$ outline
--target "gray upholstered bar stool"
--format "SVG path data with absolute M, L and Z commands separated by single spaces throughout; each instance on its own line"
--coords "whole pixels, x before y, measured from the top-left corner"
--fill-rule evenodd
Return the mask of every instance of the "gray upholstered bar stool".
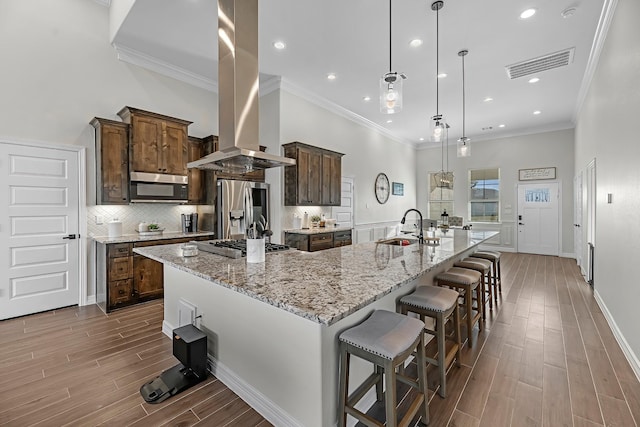
M 435 323 L 433 329 L 429 329 L 425 324 L 425 332 L 435 336 L 437 344 L 437 355 L 434 359 L 425 355 L 426 361 L 438 367 L 440 382 L 439 394 L 442 398 L 446 398 L 446 371 L 455 358 L 456 365 L 460 367 L 460 353 L 461 348 L 458 303 L 459 293 L 455 290 L 434 286 L 418 286 L 414 292 L 401 298 L 399 302 L 399 312 L 403 314 L 410 312 L 418 314 L 423 323 L 426 317 L 433 318 Z M 453 324 L 452 333 L 447 335 L 445 329 L 446 325 L 450 320 Z M 452 341 L 451 347 L 446 351 L 446 340 Z
M 482 287 L 481 292 L 483 311 L 483 319 L 486 319 L 486 298 L 488 295 L 489 301 L 490 312 L 493 308 L 492 289 L 492 262 L 488 260 L 479 258 L 468 257 L 454 263 L 455 267 L 465 268 L 475 270 L 479 272 L 483 275 L 483 280 L 481 284 Z
M 338 427 L 346 426 L 347 413 L 368 426 L 381 426 L 394 427 L 398 425 L 407 426 L 419 412 L 425 425 L 429 422 L 426 376 L 426 362 L 424 356 L 424 323 L 420 320 L 385 310 L 376 310 L 363 322 L 339 334 L 340 360 L 339 411 Z M 382 379 L 386 385 L 385 400 L 386 424 L 378 422 L 355 408 L 358 401 L 375 385 L 378 401 L 382 400 Z M 375 370 L 350 396 L 348 393 L 349 363 L 351 354 L 375 364 Z M 416 396 L 402 420 L 398 423 L 397 417 L 396 381 L 400 381 L 416 389 Z M 417 381 L 396 372 L 396 368 L 404 363 L 415 349 L 417 355 L 416 359 L 418 375 Z
M 493 274 L 493 283 L 494 287 L 493 292 L 495 301 L 498 302 L 498 292 L 502 293 L 501 280 L 501 268 L 500 261 L 501 253 L 496 251 L 483 250 L 481 251 L 477 251 L 472 254 L 471 257 L 476 258 L 486 259 L 492 262 Z
M 482 331 L 482 322 L 478 321 L 482 318 L 483 308 L 481 301 L 481 290 L 482 274 L 477 271 L 458 267 L 452 267 L 446 271 L 437 275 L 434 281 L 437 286 L 444 286 L 457 289 L 462 297 L 463 301 L 464 312 L 463 319 L 466 320 L 466 324 L 469 346 L 473 347 L 473 336 L 472 331 L 474 323 L 478 323 L 479 330 Z M 474 311 L 473 299 L 474 301 L 473 293 L 475 290 L 477 303 Z

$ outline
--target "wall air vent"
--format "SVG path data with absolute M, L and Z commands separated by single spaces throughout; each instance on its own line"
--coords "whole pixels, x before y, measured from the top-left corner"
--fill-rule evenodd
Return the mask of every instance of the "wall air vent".
M 510 79 L 513 79 L 538 73 L 548 70 L 569 65 L 573 60 L 575 48 L 572 47 L 564 50 L 514 64 L 505 67 L 507 74 Z

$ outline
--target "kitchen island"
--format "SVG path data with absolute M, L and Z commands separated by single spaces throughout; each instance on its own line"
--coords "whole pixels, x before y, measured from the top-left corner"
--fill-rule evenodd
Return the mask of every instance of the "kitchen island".
M 179 325 L 178 303 L 182 300 L 197 307 L 197 314 L 202 316 L 198 325 L 208 336 L 210 359 L 213 373 L 272 423 L 279 426 L 333 426 L 337 419 L 338 364 L 337 337 L 339 333 L 363 320 L 375 309 L 395 310 L 396 301 L 420 284 L 431 284 L 433 276 L 451 266 L 454 261 L 473 252 L 478 245 L 498 233 L 451 230 L 445 234 L 439 232 L 440 244 L 436 246 L 413 244 L 406 246 L 371 243 L 364 243 L 311 253 L 293 250 L 267 255 L 265 263 L 248 264 L 244 258 L 232 259 L 201 252 L 198 256 L 183 258 L 178 244 L 133 249 L 138 253 L 163 263 L 165 276 L 164 332 L 168 335 Z M 352 385 L 370 373 L 370 364 L 352 359 L 351 370 Z

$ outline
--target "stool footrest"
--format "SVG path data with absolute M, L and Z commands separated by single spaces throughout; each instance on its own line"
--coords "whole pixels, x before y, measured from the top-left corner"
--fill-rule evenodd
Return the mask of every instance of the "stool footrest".
M 373 373 L 355 390 L 348 396 L 347 402 L 347 406 L 352 406 L 362 399 L 367 392 L 380 380 L 380 373 Z

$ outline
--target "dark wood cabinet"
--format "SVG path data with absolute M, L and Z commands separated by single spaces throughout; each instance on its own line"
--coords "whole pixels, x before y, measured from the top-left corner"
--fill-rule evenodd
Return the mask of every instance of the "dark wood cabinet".
M 285 156 L 296 160 L 296 165 L 285 167 L 285 205 L 290 206 L 339 206 L 341 202 L 340 197 L 341 173 L 341 158 L 343 154 L 297 142 L 283 145 Z
M 106 313 L 115 309 L 142 302 L 163 297 L 164 281 L 163 264 L 133 252 L 133 247 L 141 247 L 168 244 L 183 243 L 194 240 L 209 240 L 211 236 L 200 236 L 191 238 L 180 238 L 144 241 L 129 243 L 97 244 L 97 303 Z
M 352 244 L 352 231 L 350 230 L 345 230 L 341 231 L 338 231 L 334 232 L 334 246 L 332 247 L 338 247 L 350 245 Z
M 90 123 L 95 129 L 96 171 L 96 204 L 129 204 L 129 153 L 128 148 L 129 124 L 96 117 Z
M 207 171 L 195 168 L 188 169 L 188 198 L 189 204 L 206 204 L 206 187 Z M 190 136 L 188 138 L 188 151 L 187 162 L 195 161 L 203 157 L 206 153 L 204 139 Z
M 187 175 L 188 141 L 188 126 L 192 122 L 126 106 L 117 113 L 123 121 L 130 124 L 129 140 L 130 160 L 130 170 L 138 172 L 159 173 L 177 175 Z
M 296 249 L 310 252 L 349 245 L 352 244 L 352 230 L 341 230 L 339 231 L 330 231 L 312 234 L 289 232 L 285 232 L 285 244 Z

